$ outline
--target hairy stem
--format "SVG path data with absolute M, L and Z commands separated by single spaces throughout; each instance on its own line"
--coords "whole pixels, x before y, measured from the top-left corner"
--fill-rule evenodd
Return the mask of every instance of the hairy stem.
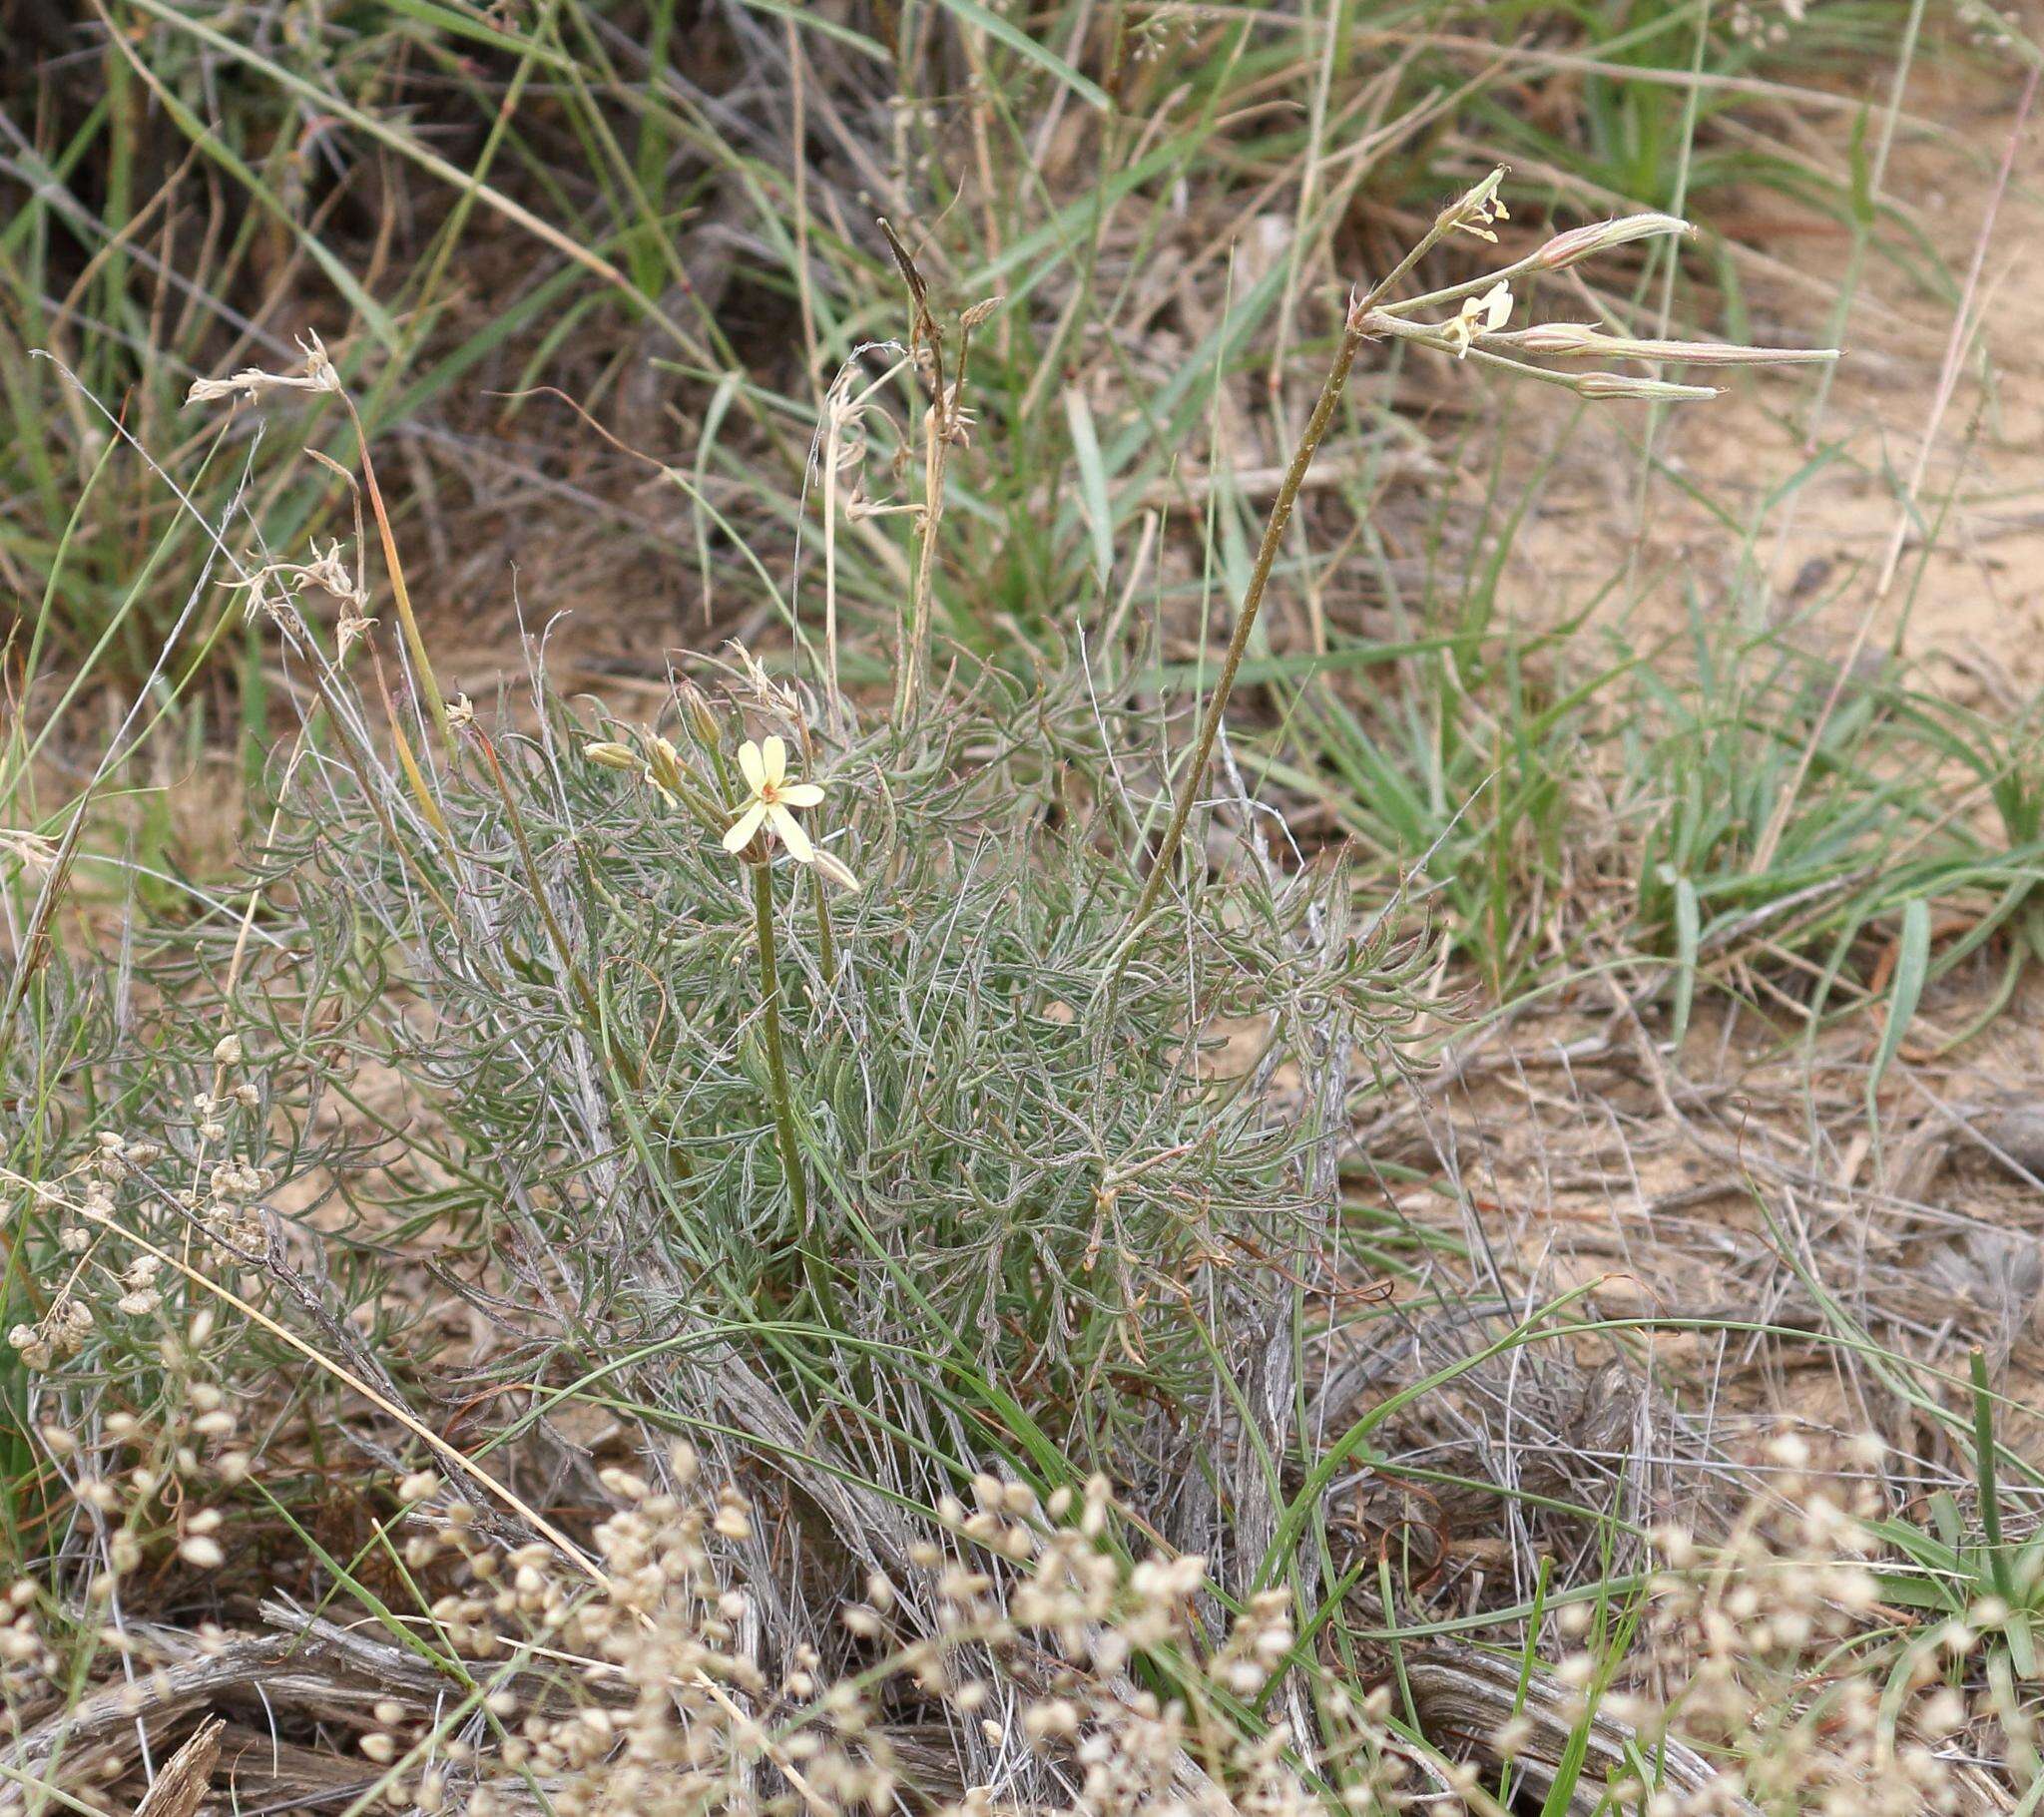
M 917 519 L 918 544 L 911 596 L 908 605 L 902 657 L 896 682 L 895 718 L 905 719 L 914 706 L 926 667 L 933 596 L 933 573 L 938 526 L 942 515 L 945 458 L 949 428 L 945 415 L 941 360 L 933 362 L 936 393 L 923 418 L 924 447 L 923 504 Z
M 1362 324 L 1367 311 L 1351 308 L 1340 344 L 1313 411 L 1277 494 L 1214 692 L 1198 734 L 1194 755 L 1182 778 L 1173 814 L 1160 844 L 1132 922 L 1140 925 L 1154 908 L 1184 834 L 1199 789 L 1210 763 L 1224 712 L 1259 614 L 1278 550 L 1304 478 L 1345 386 L 1356 354 L 1369 336 Z

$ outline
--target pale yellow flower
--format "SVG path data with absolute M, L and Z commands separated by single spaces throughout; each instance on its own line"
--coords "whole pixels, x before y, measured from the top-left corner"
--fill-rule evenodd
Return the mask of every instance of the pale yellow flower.
M 1498 220 L 1510 220 L 1508 208 L 1493 194 L 1474 204 L 1455 224 L 1457 228 L 1494 244 L 1498 237 L 1491 225 Z
M 814 807 L 823 800 L 824 789 L 816 783 L 786 780 L 786 747 L 781 737 L 769 736 L 761 744 L 748 739 L 739 747 L 739 763 L 752 793 L 722 841 L 727 850 L 735 853 L 744 848 L 764 825 L 773 833 L 798 862 L 816 863 L 816 849 L 790 809 Z
M 1465 357 L 1474 338 L 1481 334 L 1496 332 L 1510 319 L 1514 301 L 1508 282 L 1500 280 L 1479 296 L 1464 299 L 1456 317 L 1442 326 L 1442 333 L 1450 343 L 1456 358 Z

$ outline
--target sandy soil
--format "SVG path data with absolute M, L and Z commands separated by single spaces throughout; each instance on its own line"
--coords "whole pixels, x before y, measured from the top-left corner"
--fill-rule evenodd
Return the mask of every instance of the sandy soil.
M 2011 709 L 2044 682 L 2044 108 L 2034 106 L 2018 134 L 2019 78 L 1995 84 L 1916 76 L 1904 106 L 1939 132 L 1898 130 L 1883 193 L 1942 258 L 1957 289 L 1978 266 L 1962 304 L 1885 259 L 1867 260 L 1839 340 L 1847 354 L 1829 385 L 1794 367 L 1741 375 L 1717 403 L 1671 410 L 1652 444 L 1670 471 L 1641 512 L 1642 416 L 1592 412 L 1518 548 L 1521 602 L 1584 600 L 1628 561 L 1636 532 L 1641 597 L 1628 628 L 1636 637 L 1679 621 L 1690 585 L 1712 606 L 1792 622 L 1825 652 L 1874 660 L 1893 650 L 1916 666 L 1917 681 L 1984 710 Z M 1783 204 L 1770 200 L 1772 257 L 1811 284 L 1760 272 L 1748 295 L 1758 339 L 1809 345 L 1824 335 L 1828 294 L 1850 274 L 1850 237 L 1831 222 L 1782 220 Z M 1739 539 L 1675 481 L 1686 480 L 1760 529 L 1750 554 L 1762 586 L 1742 585 Z M 1844 126 L 1832 120 L 1809 129 L 1845 168 Z M 2013 136 L 2016 148 L 1997 204 L 1997 174 Z

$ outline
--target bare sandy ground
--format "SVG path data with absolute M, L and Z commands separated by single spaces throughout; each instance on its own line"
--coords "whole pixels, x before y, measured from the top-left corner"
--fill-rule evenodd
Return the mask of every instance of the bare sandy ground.
M 1717 403 L 1673 410 L 1653 429 L 1652 454 L 1665 465 L 1643 511 L 1639 481 L 1649 425 L 1642 417 L 1592 413 L 1576 431 L 1577 447 L 1517 547 L 1520 602 L 1582 599 L 1630 561 L 1641 587 L 1631 631 L 1644 638 L 1685 611 L 1690 586 L 1710 608 L 1795 624 L 1819 649 L 1865 662 L 1893 651 L 1915 666 L 1917 682 L 1984 710 L 2014 709 L 2044 682 L 2044 106 L 2019 125 L 2020 76 L 1997 84 L 1918 74 L 1905 97 L 1906 114 L 1937 129 L 1897 128 L 1882 197 L 1943 260 L 1951 290 L 1876 254 L 1862 263 L 1838 341 L 1846 355 L 1829 384 L 1795 367 L 1743 374 Z M 1827 220 L 1782 220 L 1783 204 L 1756 202 L 1773 220 L 1767 266 L 1747 273 L 1756 339 L 1820 343 L 1830 325 L 1825 297 L 1853 276 L 1850 234 Z M 1759 530 L 1749 548 L 1684 483 Z M 1842 129 L 1832 120 L 1809 129 L 1844 167 Z

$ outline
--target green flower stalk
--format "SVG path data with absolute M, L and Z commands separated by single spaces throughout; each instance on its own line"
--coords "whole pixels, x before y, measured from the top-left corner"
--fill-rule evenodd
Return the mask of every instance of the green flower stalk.
M 755 912 L 761 971 L 761 997 L 769 1091 L 783 1172 L 794 1210 L 805 1277 L 816 1313 L 829 1322 L 833 1305 L 825 1262 L 815 1247 L 804 1168 L 796 1136 L 794 1106 L 785 1063 L 782 992 L 779 979 L 773 909 L 770 845 L 777 842 L 796 860 L 845 887 L 856 887 L 856 878 L 839 860 L 814 846 L 793 812 L 820 804 L 825 793 L 821 785 L 787 777 L 787 746 L 778 736 L 769 736 L 760 744 L 748 739 L 739 748 L 739 764 L 750 791 L 723 837 L 724 847 L 736 855 L 765 844 L 752 861 Z M 834 974 L 834 954 L 826 958 L 826 969 Z

